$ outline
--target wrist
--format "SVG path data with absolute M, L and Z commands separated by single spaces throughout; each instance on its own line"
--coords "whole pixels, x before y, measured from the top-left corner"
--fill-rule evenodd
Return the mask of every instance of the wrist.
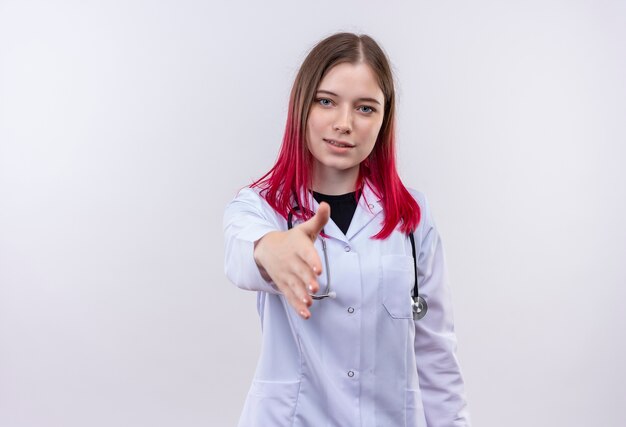
M 271 278 L 267 272 L 263 264 L 263 257 L 265 245 L 260 242 L 265 239 L 266 236 L 276 232 L 268 232 L 260 238 L 254 242 L 253 257 L 256 264 L 262 277 L 268 282 L 272 282 Z

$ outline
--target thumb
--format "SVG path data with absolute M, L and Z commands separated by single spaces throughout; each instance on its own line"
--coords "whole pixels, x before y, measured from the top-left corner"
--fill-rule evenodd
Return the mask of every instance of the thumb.
M 314 216 L 299 226 L 308 235 L 313 239 L 317 238 L 317 236 L 324 227 L 328 221 L 330 217 L 330 206 L 325 202 L 321 202 L 317 211 Z

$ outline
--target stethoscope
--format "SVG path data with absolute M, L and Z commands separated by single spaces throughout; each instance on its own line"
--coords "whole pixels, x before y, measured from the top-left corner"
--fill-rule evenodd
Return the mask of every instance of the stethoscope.
M 320 235 L 324 260 L 326 276 L 326 286 L 324 292 L 321 294 L 310 294 L 311 297 L 316 300 L 321 300 L 327 298 L 336 298 L 336 292 L 331 290 L 331 283 L 330 278 L 329 265 L 327 253 L 326 238 Z M 300 210 L 299 206 L 296 206 L 289 212 L 287 221 L 288 225 L 288 230 L 291 230 L 293 227 L 293 212 Z M 320 234 L 325 234 L 323 228 Z
M 419 295 L 417 263 L 415 242 L 413 233 L 409 233 L 409 237 L 412 249 L 412 255 L 414 262 L 414 285 L 411 296 L 411 303 L 413 319 L 416 320 L 422 319 L 426 314 L 428 310 L 428 306 L 424 298 Z M 325 298 L 336 298 L 336 292 L 331 290 L 331 285 L 326 243 L 326 238 L 323 237 L 324 229 L 321 229 L 321 241 L 326 274 L 326 286 L 322 294 L 311 294 L 310 296 L 316 300 L 321 300 Z M 292 208 L 293 209 L 289 212 L 287 220 L 288 230 L 293 229 L 293 213 L 301 210 L 298 204 Z
M 428 310 L 428 306 L 425 299 L 419 295 L 418 282 L 417 262 L 414 236 L 413 232 L 409 233 L 409 238 L 411 243 L 412 251 L 412 255 L 414 262 L 414 272 L 415 282 L 411 297 L 412 299 L 412 307 L 413 319 L 416 320 L 422 319 L 426 314 Z

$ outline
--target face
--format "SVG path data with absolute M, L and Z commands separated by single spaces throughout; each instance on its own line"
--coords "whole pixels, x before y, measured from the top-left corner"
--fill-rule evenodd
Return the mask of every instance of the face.
M 324 176 L 351 179 L 355 182 L 358 175 L 359 165 L 371 152 L 374 146 L 383 121 L 384 111 L 384 96 L 370 67 L 363 63 L 354 64 L 342 63 L 329 70 L 318 86 L 314 102 L 310 110 L 307 123 L 307 145 L 314 159 L 313 172 L 314 181 Z

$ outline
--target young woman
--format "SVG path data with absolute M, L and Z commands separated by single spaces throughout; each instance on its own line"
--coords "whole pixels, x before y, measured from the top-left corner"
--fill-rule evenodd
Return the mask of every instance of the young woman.
M 225 210 L 225 273 L 237 287 L 257 292 L 263 337 L 260 359 L 239 423 L 241 427 L 324 426 L 352 427 L 436 426 L 469 426 L 462 376 L 455 355 L 456 342 L 442 244 L 426 199 L 423 193 L 405 188 L 396 172 L 394 135 L 395 99 L 392 73 L 385 54 L 371 37 L 340 32 L 321 41 L 311 50 L 301 66 L 291 91 L 285 135 L 276 164 L 262 178 L 240 191 Z

